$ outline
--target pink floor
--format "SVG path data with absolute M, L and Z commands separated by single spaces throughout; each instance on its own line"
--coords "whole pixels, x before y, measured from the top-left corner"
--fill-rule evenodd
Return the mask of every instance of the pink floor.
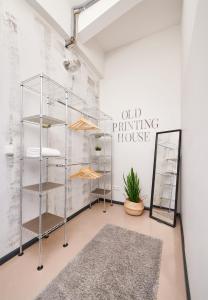
M 132 217 L 125 214 L 122 206 L 119 205 L 109 206 L 106 214 L 102 213 L 102 209 L 101 204 L 95 204 L 91 210 L 88 209 L 67 223 L 68 229 L 69 245 L 66 249 L 62 247 L 63 241 L 63 229 L 56 230 L 48 239 L 44 239 L 43 244 L 43 261 L 44 267 L 42 271 L 36 271 L 38 259 L 38 243 L 25 250 L 23 257 L 15 257 L 0 267 L 0 300 L 27 300 L 34 299 L 46 286 L 64 267 L 94 236 L 105 224 L 113 224 L 148 235 L 159 238 L 163 240 L 163 247 L 158 295 L 157 299 L 164 300 L 185 300 L 186 298 L 183 264 L 181 244 L 180 227 L 179 221 L 175 229 L 150 219 L 147 211 L 140 217 Z

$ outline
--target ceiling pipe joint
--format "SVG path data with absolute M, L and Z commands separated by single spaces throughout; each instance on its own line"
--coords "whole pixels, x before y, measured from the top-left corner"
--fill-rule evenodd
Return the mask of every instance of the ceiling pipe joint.
M 83 4 L 79 6 L 76 6 L 72 8 L 72 31 L 73 35 L 67 40 L 65 42 L 65 48 L 72 47 L 76 44 L 77 30 L 77 24 L 78 18 L 80 13 L 93 5 L 99 1 L 100 0 L 89 0 L 91 1 L 87 1 Z

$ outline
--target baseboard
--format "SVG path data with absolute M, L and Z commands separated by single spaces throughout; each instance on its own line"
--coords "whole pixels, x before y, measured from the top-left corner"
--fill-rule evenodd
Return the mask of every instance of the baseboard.
M 181 215 L 179 215 L 181 231 L 181 238 L 182 250 L 183 256 L 184 272 L 185 280 L 186 290 L 187 300 L 191 300 L 191 296 L 189 283 L 188 274 L 187 265 L 185 249 L 185 243 L 184 236 L 183 225 Z
M 4 256 L 1 258 L 0 259 L 0 265 L 4 264 L 5 263 L 9 260 L 13 258 L 15 256 L 19 254 L 20 250 L 19 246 L 18 248 L 17 248 Z M 88 204 L 67 218 L 67 222 L 74 218 L 78 215 L 84 211 L 88 208 L 89 208 L 89 204 Z M 36 237 L 32 239 L 24 244 L 23 245 L 23 250 L 27 249 L 28 248 L 37 242 L 38 242 L 38 238 Z M 60 225 L 60 226 L 53 230 L 52 232 L 63 226 L 64 225 Z M 95 204 L 97 200 L 96 200 L 91 203 L 93 205 Z
M 20 250 L 19 246 L 18 248 L 17 248 L 4 256 L 1 258 L 0 259 L 0 265 L 4 264 L 5 263 L 9 260 L 13 258 L 15 256 L 19 254 Z M 27 249 L 28 248 L 38 241 L 38 238 L 36 237 L 27 242 L 23 245 L 23 250 Z
M 113 204 L 124 205 L 124 202 L 120 201 L 112 200 Z M 151 209 L 149 207 L 145 206 L 144 209 L 149 211 Z M 106 199 L 106 202 L 111 202 L 111 200 L 110 199 Z M 98 198 L 101 200 L 103 200 L 103 198 Z

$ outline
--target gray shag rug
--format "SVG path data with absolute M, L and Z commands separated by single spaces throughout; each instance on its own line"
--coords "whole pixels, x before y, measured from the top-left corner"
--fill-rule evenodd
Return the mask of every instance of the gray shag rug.
M 61 272 L 35 300 L 113 300 L 117 299 L 122 300 L 126 299 L 149 300 L 156 299 L 159 278 L 161 254 L 162 250 L 162 241 L 148 236 L 113 225 L 105 225 L 98 233 L 83 249 Z

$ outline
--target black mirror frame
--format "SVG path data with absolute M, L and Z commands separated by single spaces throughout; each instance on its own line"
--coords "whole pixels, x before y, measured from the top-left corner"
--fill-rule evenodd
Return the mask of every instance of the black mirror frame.
M 182 133 L 181 129 L 178 129 L 174 130 L 165 131 L 157 132 L 156 135 L 155 143 L 154 162 L 153 167 L 152 184 L 151 195 L 150 212 L 149 216 L 154 219 L 169 226 L 174 227 L 176 226 L 177 207 L 178 197 L 179 178 L 180 173 L 180 169 L 181 151 L 181 137 Z M 176 183 L 175 200 L 174 219 L 173 225 L 167 222 L 153 216 L 152 214 L 153 204 L 154 192 L 155 180 L 156 166 L 157 150 L 157 146 L 158 138 L 159 134 L 169 133 L 173 133 L 171 132 L 179 132 L 179 137 L 178 154 L 177 173 Z

